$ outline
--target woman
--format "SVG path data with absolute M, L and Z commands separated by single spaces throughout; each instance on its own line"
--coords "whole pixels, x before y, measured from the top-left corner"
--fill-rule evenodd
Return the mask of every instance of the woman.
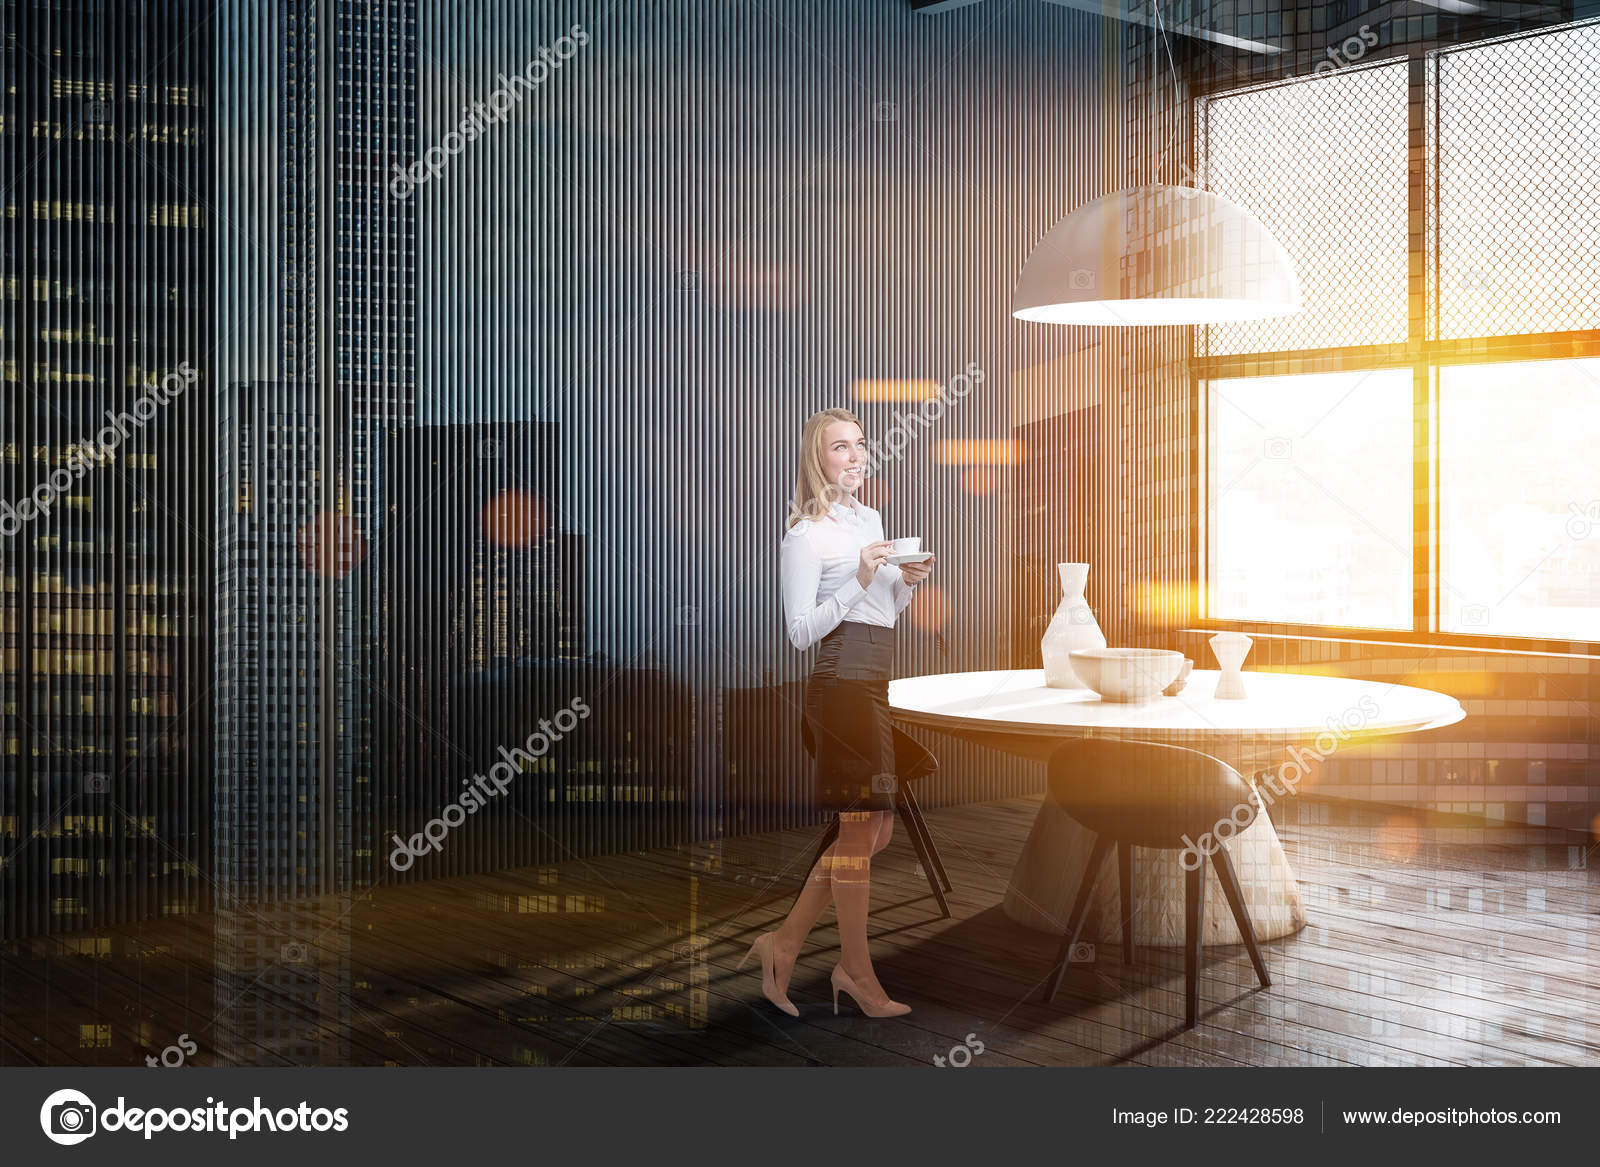
M 804 425 L 794 502 L 780 552 L 786 631 L 797 650 L 821 644 L 806 690 L 804 713 L 816 742 L 817 802 L 839 813 L 839 837 L 809 874 L 805 887 L 780 929 L 759 936 L 748 954 L 762 959 L 764 996 L 793 1017 L 799 1013 L 786 996 L 787 983 L 804 940 L 831 899 L 836 908 L 842 957 L 832 974 L 835 1013 L 841 989 L 870 1017 L 908 1014 L 909 1007 L 891 1000 L 874 974 L 866 941 L 871 857 L 890 842 L 897 780 L 893 730 L 887 707 L 895 620 L 933 569 L 934 560 L 897 567 L 887 563 L 893 544 L 884 539 L 880 515 L 856 497 L 867 472 L 868 448 L 857 418 L 845 409 L 825 409 L 811 416 Z

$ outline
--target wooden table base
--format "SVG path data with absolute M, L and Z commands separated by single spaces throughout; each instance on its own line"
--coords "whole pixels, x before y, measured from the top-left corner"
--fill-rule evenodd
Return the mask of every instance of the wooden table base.
M 1052 800 L 1046 798 L 1010 878 L 1002 907 L 1009 918 L 1025 926 L 1056 934 L 1064 932 L 1081 873 L 1094 843 L 1094 834 L 1076 822 Z M 1242 885 L 1244 898 L 1259 941 L 1293 934 L 1305 926 L 1306 918 L 1292 871 L 1268 814 L 1262 811 L 1248 829 L 1225 841 Z M 1134 848 L 1132 865 L 1134 944 L 1181 948 L 1184 941 L 1184 875 L 1179 852 Z M 1091 926 L 1098 930 L 1084 935 L 1098 944 L 1121 946 L 1115 866 L 1107 864 L 1091 901 Z M 1204 944 L 1238 944 L 1243 942 L 1216 877 L 1214 865 L 1207 864 Z

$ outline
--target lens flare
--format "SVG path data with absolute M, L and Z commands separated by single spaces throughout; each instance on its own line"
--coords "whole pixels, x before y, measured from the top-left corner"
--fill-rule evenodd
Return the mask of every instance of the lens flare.
M 1011 439 L 973 439 L 942 439 L 936 448 L 935 461 L 942 465 L 1015 465 L 1023 460 L 1021 443 Z
M 1461 670 L 1463 671 L 1416 672 L 1402 678 L 1402 683 L 1412 686 L 1438 690 L 1460 699 L 1470 697 L 1490 697 L 1496 694 L 1502 679 L 1485 670 Z
M 1136 586 L 1133 604 L 1135 612 L 1141 621 L 1148 624 L 1163 624 L 1192 619 L 1192 614 L 1200 610 L 1200 591 L 1195 585 L 1177 581 L 1157 580 L 1140 580 Z
M 480 518 L 485 537 L 491 544 L 511 548 L 526 548 L 543 537 L 548 525 L 546 510 L 538 495 L 518 489 L 505 489 L 494 495 L 483 507 Z
M 916 599 L 909 608 L 909 615 L 915 626 L 925 631 L 943 630 L 948 623 L 951 610 L 951 603 L 948 592 L 930 582 L 918 586 Z

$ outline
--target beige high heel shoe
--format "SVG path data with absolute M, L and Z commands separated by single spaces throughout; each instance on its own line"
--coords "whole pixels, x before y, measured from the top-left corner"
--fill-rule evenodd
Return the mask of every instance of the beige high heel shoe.
M 775 976 L 775 963 L 772 948 L 776 935 L 775 931 L 759 935 L 737 967 L 743 970 L 752 955 L 759 955 L 762 968 L 762 992 L 767 999 L 781 1010 L 791 1016 L 798 1017 L 798 1010 L 777 987 Z
M 831 975 L 834 1000 L 834 1013 L 838 1014 L 838 996 L 841 989 L 850 996 L 865 1015 L 876 1018 L 900 1016 L 907 1014 L 911 1011 L 909 1006 L 891 1000 L 882 1006 L 867 1000 L 854 980 L 840 966 L 836 965 Z

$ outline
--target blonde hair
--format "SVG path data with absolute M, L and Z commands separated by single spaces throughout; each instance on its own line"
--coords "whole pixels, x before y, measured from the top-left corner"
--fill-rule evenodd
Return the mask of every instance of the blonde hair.
M 785 527 L 786 531 L 804 518 L 819 518 L 826 514 L 834 502 L 841 500 L 845 493 L 838 485 L 828 480 L 822 469 L 822 450 L 826 428 L 834 422 L 849 422 L 861 426 L 858 418 L 849 410 L 842 408 L 827 408 L 814 413 L 806 421 L 801 434 L 799 463 L 794 493 Z

